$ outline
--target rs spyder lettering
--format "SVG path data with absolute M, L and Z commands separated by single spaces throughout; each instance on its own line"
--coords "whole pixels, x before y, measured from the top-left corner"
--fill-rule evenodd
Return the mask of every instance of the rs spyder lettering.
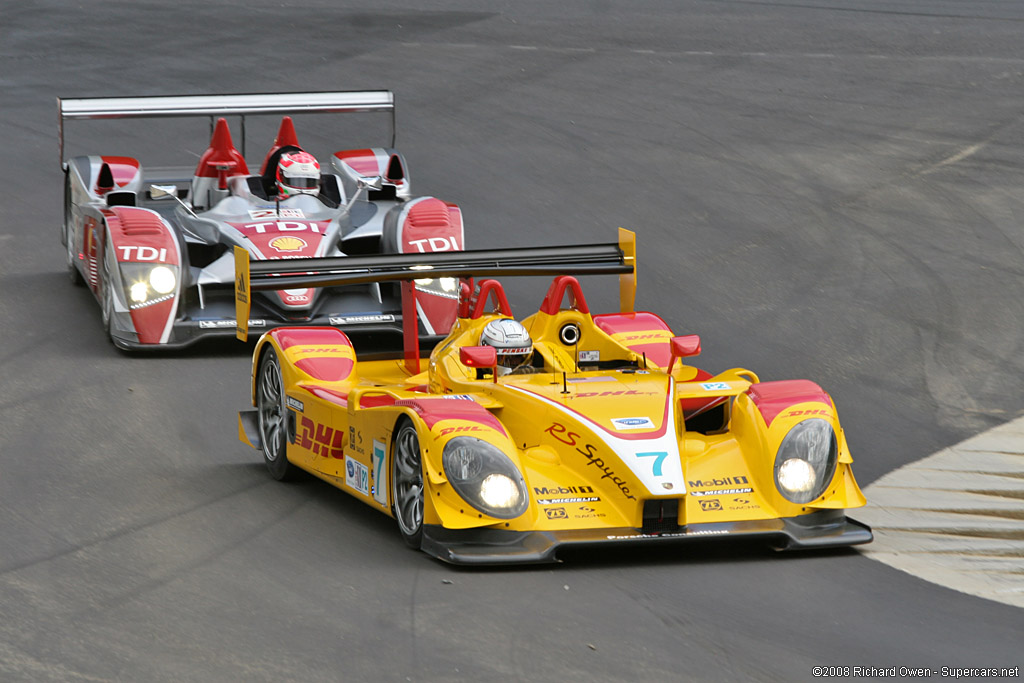
M 602 472 L 602 479 L 608 479 L 617 486 L 624 496 L 630 500 L 636 500 L 623 479 L 616 475 L 612 468 L 606 465 L 602 458 L 596 456 L 597 447 L 591 444 L 577 445 L 581 435 L 575 432 L 570 431 L 563 425 L 556 422 L 544 430 L 561 443 L 575 447 L 576 451 L 588 458 L 588 465 L 592 465 Z

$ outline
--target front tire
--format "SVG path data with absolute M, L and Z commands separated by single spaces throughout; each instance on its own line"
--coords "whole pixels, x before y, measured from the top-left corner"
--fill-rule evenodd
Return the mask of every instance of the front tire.
M 294 476 L 295 468 L 287 461 L 287 409 L 285 405 L 285 391 L 279 361 L 273 348 L 268 348 L 259 365 L 257 387 L 257 403 L 259 432 L 265 464 L 271 475 L 278 480 L 286 480 Z
M 392 511 L 404 540 L 411 548 L 420 549 L 422 543 L 423 527 L 424 490 L 421 452 L 416 427 L 407 419 L 403 419 L 399 424 L 394 440 L 391 473 Z

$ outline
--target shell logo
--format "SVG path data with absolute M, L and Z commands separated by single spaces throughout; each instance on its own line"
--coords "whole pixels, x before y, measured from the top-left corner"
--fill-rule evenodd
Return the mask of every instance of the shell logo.
M 281 236 L 270 241 L 269 245 L 279 252 L 292 252 L 299 251 L 305 248 L 307 244 L 303 239 L 292 236 Z

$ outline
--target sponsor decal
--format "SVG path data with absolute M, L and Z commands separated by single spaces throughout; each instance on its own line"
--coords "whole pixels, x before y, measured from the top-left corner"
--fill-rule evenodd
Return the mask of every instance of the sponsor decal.
M 157 249 L 152 247 L 142 246 L 119 246 L 118 248 L 122 253 L 121 261 L 166 261 L 167 253 L 167 249 L 163 248 Z M 134 258 L 131 256 L 134 252 Z
M 304 406 L 303 402 L 291 396 L 286 396 L 286 402 L 287 406 L 299 412 L 304 412 Z
M 328 318 L 331 325 L 369 324 L 371 323 L 394 322 L 396 316 L 389 314 L 368 314 L 364 315 L 344 316 L 332 316 Z
M 728 510 L 734 510 L 757 509 L 761 507 L 748 498 L 739 497 L 741 498 L 735 498 L 727 504 Z
M 639 538 L 668 538 L 707 535 L 724 535 L 729 533 L 728 530 L 711 529 L 709 530 L 697 530 L 682 532 L 673 532 L 649 534 L 645 534 L 639 533 L 631 535 L 609 535 L 605 537 L 610 540 L 625 540 Z
M 627 499 L 636 500 L 635 496 L 631 494 L 630 490 L 623 479 L 617 475 L 611 467 L 605 464 L 602 458 L 597 456 L 597 447 L 589 443 L 579 444 L 580 434 L 570 431 L 562 424 L 556 422 L 543 431 L 549 433 L 555 439 L 561 443 L 575 447 L 576 451 L 588 459 L 588 466 L 592 465 L 602 472 L 602 479 L 608 479 L 618 487 L 620 491 Z
M 732 477 L 718 478 L 705 480 L 688 481 L 688 486 L 693 489 L 728 486 L 729 485 L 740 485 L 749 483 L 747 476 L 734 476 Z
M 367 467 L 363 464 L 349 457 L 346 462 L 346 474 L 345 483 L 355 491 L 365 496 L 369 494 L 369 472 Z
M 454 251 L 458 251 L 458 245 L 453 235 L 448 237 L 433 237 L 415 240 L 410 240 L 409 243 L 417 248 L 419 253 L 433 252 Z
M 703 500 L 699 501 L 702 511 L 720 511 L 723 509 L 721 503 L 718 499 L 711 499 L 707 500 Z
M 544 510 L 548 519 L 568 519 L 568 515 L 566 511 L 563 507 L 557 507 L 553 508 L 548 508 Z
M 315 222 L 295 221 L 268 221 L 243 224 L 241 227 L 259 234 L 263 234 L 267 233 L 268 229 L 273 228 L 275 232 L 298 232 L 311 231 L 318 234 L 321 232 L 319 224 Z
M 831 411 L 826 409 L 812 409 L 810 410 L 795 410 L 784 413 L 779 417 L 817 416 L 826 417 L 831 417 Z
M 251 219 L 255 220 L 266 219 L 270 219 L 278 217 L 287 218 L 304 218 L 304 214 L 301 209 L 291 208 L 280 208 L 279 213 L 277 208 L 272 207 L 257 209 L 250 209 L 248 212 Z
M 323 457 L 330 457 L 338 459 L 344 459 L 343 450 L 344 436 L 343 432 L 313 421 L 309 417 L 301 416 L 299 423 L 299 428 L 294 442 L 299 446 Z
M 575 398 L 605 397 L 618 396 L 645 395 L 655 395 L 659 393 L 655 391 L 638 391 L 630 389 L 632 390 L 624 390 L 597 392 L 581 392 L 576 394 Z
M 716 382 L 712 383 L 703 383 L 700 385 L 704 390 L 709 391 L 726 391 L 730 389 L 730 385 L 728 383 L 720 382 Z
M 596 376 L 594 377 L 586 377 L 568 378 L 566 382 L 570 383 L 602 382 L 615 381 L 616 378 L 611 376 Z
M 538 499 L 537 501 L 539 505 L 559 505 L 581 503 L 599 502 L 600 498 L 596 496 L 592 496 L 590 497 L 572 497 L 548 499 Z
M 364 450 L 362 446 L 363 438 L 361 431 L 356 430 L 353 426 L 349 426 L 349 448 L 353 451 L 360 454 L 364 454 Z
M 279 252 L 291 252 L 300 251 L 308 246 L 306 241 L 294 236 L 282 236 L 273 239 L 269 243 L 270 246 Z
M 534 494 L 540 496 L 547 495 L 585 494 L 591 494 L 595 492 L 592 486 L 559 486 L 557 487 L 534 487 Z
M 703 491 L 691 491 L 690 494 L 696 497 L 717 496 L 744 494 L 752 493 L 754 489 L 747 487 L 741 488 L 722 489 Z
M 586 351 L 579 351 L 578 355 L 578 359 L 580 363 L 589 362 L 596 362 L 600 361 L 600 350 L 588 350 Z
M 472 425 L 462 425 L 464 426 L 446 427 L 441 430 L 436 438 L 442 437 L 452 433 L 481 432 L 487 431 L 483 427 Z
M 440 397 L 444 399 L 455 400 L 464 400 L 475 401 L 474 397 L 470 395 L 460 394 L 451 394 Z
M 236 321 L 232 319 L 233 320 L 199 320 L 199 327 L 202 329 L 209 329 L 236 328 Z M 266 324 L 264 320 L 260 319 L 251 319 L 249 322 L 249 327 L 264 327 Z
M 385 443 L 375 439 L 372 444 L 373 450 L 372 458 L 374 487 L 373 488 L 373 497 L 375 501 L 382 505 L 386 505 L 387 501 L 387 495 L 385 483 L 386 477 L 386 471 L 384 467 L 385 457 L 386 453 L 385 448 Z
M 666 331 L 660 331 L 650 333 L 626 335 L 619 337 L 619 340 L 627 342 L 635 341 L 650 340 L 666 339 L 672 336 L 670 332 Z
M 616 429 L 621 431 L 625 430 L 642 429 L 653 429 L 655 426 L 652 420 L 646 417 L 629 417 L 627 418 L 615 418 L 610 421 Z

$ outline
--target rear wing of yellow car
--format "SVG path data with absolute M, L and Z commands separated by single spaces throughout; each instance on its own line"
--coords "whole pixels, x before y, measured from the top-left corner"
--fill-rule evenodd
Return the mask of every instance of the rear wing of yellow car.
M 619 227 L 617 242 L 577 245 L 363 256 L 261 260 L 253 261 L 245 248 L 235 247 L 236 336 L 243 341 L 247 340 L 252 291 L 276 290 L 349 285 L 402 280 L 402 298 L 404 345 L 407 359 L 418 356 L 416 292 L 410 281 L 428 276 L 432 278 L 450 277 L 455 278 L 542 275 L 575 275 L 618 274 L 620 281 L 620 310 L 625 313 L 634 311 L 636 284 L 636 240 L 634 232 Z
M 58 98 L 60 162 L 64 164 L 64 123 L 69 120 L 186 117 L 209 117 L 211 135 L 218 116 L 238 116 L 241 120 L 241 154 L 245 156 L 245 116 L 250 115 L 272 115 L 326 113 L 390 112 L 391 147 L 395 147 L 395 95 L 389 90 L 362 91 L 207 95 L 84 98 Z

